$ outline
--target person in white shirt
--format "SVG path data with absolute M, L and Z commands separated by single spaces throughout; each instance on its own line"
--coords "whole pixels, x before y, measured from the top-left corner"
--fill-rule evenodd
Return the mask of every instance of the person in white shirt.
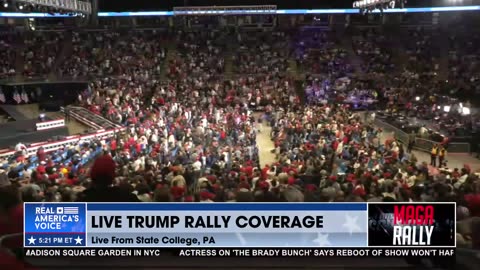
M 171 133 L 168 137 L 168 143 L 172 145 L 175 144 L 175 140 L 176 142 L 174 135 L 172 134 Z
M 194 171 L 196 172 L 200 172 L 202 168 L 202 162 L 199 160 L 201 159 L 197 159 L 192 165 Z
M 150 141 L 154 144 L 156 144 L 158 142 L 158 138 L 157 131 L 156 129 L 152 135 L 151 133 Z
M 27 148 L 24 144 L 20 142 L 21 143 L 18 143 L 15 147 L 15 151 L 18 152 L 22 152 L 22 155 L 27 155 Z

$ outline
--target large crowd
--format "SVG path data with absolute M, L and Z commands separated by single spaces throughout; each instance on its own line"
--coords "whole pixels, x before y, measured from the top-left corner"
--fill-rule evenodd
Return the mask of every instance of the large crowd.
M 24 51 L 22 55 L 24 59 L 23 75 L 26 77 L 33 77 L 37 78 L 40 76 L 47 76 L 54 71 L 54 67 L 58 53 L 62 51 L 61 45 L 64 38 L 64 32 L 34 32 L 26 36 L 24 40 Z
M 160 74 L 160 68 L 166 56 L 166 37 L 162 31 L 150 30 L 152 31 L 131 31 L 123 32 L 109 31 L 75 32 L 72 34 L 71 51 L 71 56 L 67 57 L 60 67 L 58 72 L 60 77 L 87 78 L 126 76 L 145 76 L 150 78 L 154 78 Z
M 15 71 L 15 64 L 16 54 L 15 45 L 17 41 L 17 34 L 13 33 L 11 29 L 7 28 L 2 28 L 0 31 L 0 78 L 6 78 L 10 77 L 15 76 L 16 72 Z
M 57 75 L 68 77 L 91 77 L 92 81 L 89 88 L 79 95 L 78 105 L 125 127 L 126 131 L 105 140 L 82 141 L 48 154 L 41 148 L 35 155 L 26 156 L 23 145 L 19 144 L 14 158 L 0 161 L 1 234 L 19 232 L 21 202 L 89 201 L 196 202 L 357 202 L 368 201 L 385 202 L 404 201 L 411 202 L 456 201 L 459 221 L 480 217 L 480 179 L 469 167 L 434 170 L 429 164 L 418 160 L 406 145 L 382 135 L 382 131 L 353 110 L 347 98 L 380 102 L 389 110 L 418 109 L 411 105 L 412 99 L 420 94 L 427 99 L 433 94 L 436 84 L 424 76 L 424 66 L 434 68 L 434 58 L 425 48 L 431 45 L 431 37 L 416 31 L 412 33 L 408 54 L 418 65 L 409 64 L 406 72 L 393 74 L 392 52 L 384 49 L 385 39 L 380 32 L 366 32 L 353 41 L 354 50 L 364 61 L 364 72 L 375 74 L 367 78 L 356 77 L 348 60 L 347 53 L 330 34 L 305 32 L 297 35 L 281 31 L 252 33 L 248 32 L 182 31 L 167 34 L 161 31 L 149 30 L 128 32 L 103 31 L 77 32 L 72 33 L 71 53 L 58 67 Z M 49 74 L 56 57 L 39 47 L 25 53 L 28 74 Z M 302 102 L 303 89 L 296 86 L 290 67 L 294 60 L 308 76 L 304 83 L 307 95 L 334 102 Z M 464 57 L 476 58 L 473 45 L 455 50 L 451 57 L 459 71 L 467 71 L 474 76 L 477 66 L 464 67 Z M 458 232 L 459 245 L 476 245 L 478 234 L 474 226 L 464 225 Z M 260 149 L 255 139 L 265 126 L 270 126 L 275 149 Z M 238 52 L 232 59 L 235 77 L 224 77 L 229 49 Z M 264 165 L 259 159 L 259 151 L 272 151 L 277 162 Z M 238 48 L 229 44 L 228 34 L 238 42 Z M 9 47 L 10 39 L 5 38 L 0 45 Z M 25 46 L 31 48 L 36 39 L 31 39 Z M 52 35 L 52 39 L 59 41 L 62 35 Z M 9 67 L 4 69 L 3 75 L 12 73 Z
M 395 63 L 392 58 L 391 46 L 391 42 L 387 36 L 379 30 L 374 28 L 360 31 L 357 35 L 353 37 L 353 47 L 357 55 L 363 59 L 362 69 L 368 73 L 387 73 L 393 71 L 395 68 Z

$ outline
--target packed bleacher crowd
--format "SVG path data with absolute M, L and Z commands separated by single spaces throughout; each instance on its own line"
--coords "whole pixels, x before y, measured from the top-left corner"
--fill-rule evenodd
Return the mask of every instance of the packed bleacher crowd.
M 0 36 L 0 78 L 5 78 L 15 76 L 15 67 L 16 51 L 15 49 L 16 35 L 11 29 L 7 28 L 5 29 L 1 29 Z
M 175 54 L 167 60 L 167 37 L 154 31 L 121 33 L 106 31 L 73 33 L 71 56 L 60 66 L 62 76 L 96 76 L 90 88 L 80 94 L 78 105 L 125 127 L 126 131 L 105 140 L 83 141 L 52 153 L 39 150 L 35 156 L 26 156 L 22 144 L 18 145 L 16 156 L 8 160 L 2 160 L 2 212 L 11 220 L 2 223 L 2 234 L 17 232 L 22 221 L 16 222 L 21 201 L 112 201 L 175 202 L 275 202 L 412 201 L 416 202 L 457 201 L 459 219 L 466 220 L 480 216 L 480 180 L 468 166 L 440 172 L 420 161 L 399 142 L 383 136 L 380 129 L 367 122 L 341 102 L 333 102 L 323 106 L 302 104 L 292 79 L 287 75 L 289 54 L 297 49 L 289 46 L 294 43 L 312 49 L 311 40 L 291 42 L 286 32 L 240 33 L 234 35 L 239 43 L 238 54 L 234 59 L 236 77 L 224 79 L 226 43 L 224 33 L 209 31 L 180 32 L 175 34 Z M 317 54 L 301 50 L 303 70 L 317 65 L 314 72 L 326 76 L 320 80 L 310 79 L 307 86 L 327 90 L 335 88 L 344 93 L 344 100 L 352 93 L 369 98 L 384 97 L 392 107 L 400 100 L 406 103 L 419 92 L 414 88 L 422 80 L 407 72 L 396 78 L 386 76 L 367 82 L 348 76 L 351 69 L 344 51 L 336 42 L 322 34 L 312 43 L 322 42 Z M 382 40 L 368 34 L 360 41 L 354 41 L 354 47 L 366 61 L 366 72 L 389 73 L 391 55 L 379 47 Z M 260 166 L 256 136 L 262 131 L 260 121 L 272 127 L 271 137 L 275 146 L 276 163 Z M 432 64 L 430 55 L 425 50 L 432 42 L 422 35 L 409 54 L 425 66 Z M 477 235 L 472 226 L 465 226 L 456 238 L 467 247 Z M 169 76 L 167 81 L 158 80 L 163 71 Z M 259 106 L 265 110 L 258 114 L 253 113 Z M 331 86 L 321 88 L 325 78 Z M 35 74 L 41 73 L 35 68 L 29 68 Z M 20 190 L 21 200 L 14 195 Z M 427 84 L 418 89 L 430 88 Z M 42 53 L 42 48 L 32 54 Z
M 289 46 L 290 48 L 288 33 L 281 31 L 275 31 L 271 32 L 253 32 L 237 33 L 236 36 L 239 47 L 236 54 L 234 56 L 234 62 L 236 69 L 236 73 L 245 74 L 283 74 L 287 72 L 289 68 L 288 58 L 290 53 Z
M 450 36 L 449 66 L 450 67 L 448 80 L 459 86 L 453 88 L 452 90 L 456 91 L 463 96 L 469 96 L 477 94 L 480 88 L 478 83 L 480 79 L 479 73 L 480 69 L 480 48 L 475 44 L 479 44 L 480 40 L 480 34 L 476 33 L 475 35 L 464 30 L 460 30 L 456 35 Z
M 166 56 L 166 36 L 160 31 L 153 30 L 149 31 L 130 31 L 126 32 L 104 31 L 96 31 L 74 32 L 72 35 L 72 57 L 67 57 L 60 69 L 59 75 L 63 77 L 89 77 L 128 76 L 132 74 L 136 74 L 152 78 L 159 75 L 162 63 Z
M 436 41 L 435 35 L 440 35 L 434 30 L 419 27 L 415 29 L 407 29 L 408 34 L 405 39 L 406 43 L 405 49 L 408 56 L 408 62 L 407 69 L 412 72 L 424 75 L 437 73 L 439 69 L 439 52 L 440 50 L 439 45 Z
M 347 59 L 347 53 L 345 49 L 341 47 L 333 31 L 321 31 L 314 29 L 307 29 L 298 32 L 298 33 L 294 39 L 295 43 L 294 51 L 296 56 L 297 64 L 301 69 L 313 74 L 327 74 L 337 78 L 345 76 L 347 73 L 351 73 L 352 69 L 351 65 Z
M 179 32 L 177 41 L 178 45 L 179 55 L 177 58 L 173 59 L 169 66 L 169 74 L 172 78 L 185 77 L 198 77 L 209 76 L 216 77 L 223 74 L 224 70 L 224 59 L 222 53 L 224 51 L 226 44 L 220 38 L 221 32 Z
M 378 29 L 373 28 L 359 31 L 358 35 L 353 36 L 352 40 L 353 44 L 353 48 L 358 56 L 362 58 L 363 62 L 362 69 L 368 73 L 386 73 L 391 72 L 396 68 L 392 58 L 391 46 L 389 44 L 387 36 Z
M 64 32 L 51 31 L 53 32 L 37 32 L 29 33 L 24 40 L 24 51 L 23 56 L 24 60 L 23 75 L 26 77 L 31 77 L 48 76 L 53 70 L 58 54 L 62 49 L 61 45 L 64 38 Z

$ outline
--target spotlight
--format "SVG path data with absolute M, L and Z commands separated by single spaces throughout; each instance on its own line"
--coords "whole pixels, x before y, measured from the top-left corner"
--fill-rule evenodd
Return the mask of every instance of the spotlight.
M 418 96 L 416 96 L 415 99 L 416 101 L 420 101 L 420 97 Z
M 35 31 L 36 29 L 35 23 L 35 19 L 33 18 L 28 18 L 28 26 L 31 31 Z
M 7 1 L 5 1 L 3 5 L 4 8 L 8 8 L 9 5 Z
M 19 4 L 18 8 L 21 10 L 25 9 L 24 8 L 23 4 Z
M 447 114 L 450 110 L 450 106 L 444 106 L 444 109 L 443 107 L 444 112 L 447 112 Z
M 462 107 L 462 114 L 465 115 L 470 115 L 470 108 L 464 107 Z

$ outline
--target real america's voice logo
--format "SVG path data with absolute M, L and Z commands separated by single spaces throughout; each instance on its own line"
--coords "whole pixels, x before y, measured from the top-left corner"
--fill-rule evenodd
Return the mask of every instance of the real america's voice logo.
M 79 214 L 79 207 L 35 207 L 35 226 L 37 229 L 48 230 L 46 229 L 57 230 L 61 230 L 63 225 L 64 229 L 68 224 L 73 222 L 77 223 L 80 219 Z
M 50 205 L 36 203 L 34 204 L 25 204 L 25 241 L 24 245 L 32 247 L 51 246 L 85 246 L 85 241 L 86 219 L 85 214 L 86 212 L 84 204 L 72 204 Z

